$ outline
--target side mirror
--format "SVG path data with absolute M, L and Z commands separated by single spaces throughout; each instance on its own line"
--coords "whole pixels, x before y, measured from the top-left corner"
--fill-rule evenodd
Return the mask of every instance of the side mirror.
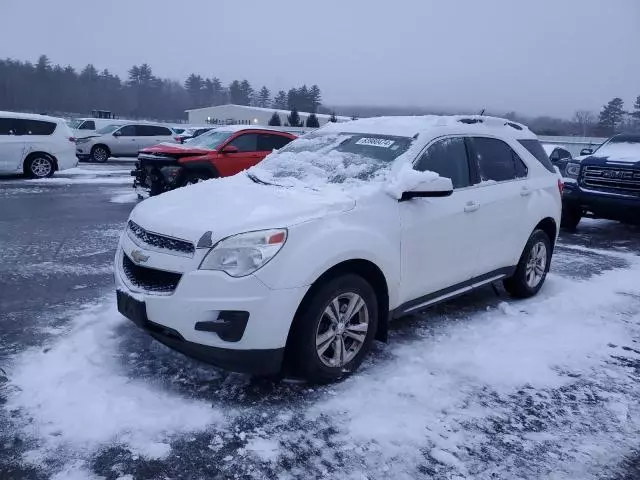
M 589 148 L 585 148 L 581 150 L 580 153 L 581 156 L 586 155 L 591 155 L 593 153 L 593 149 Z
M 113 134 L 114 137 L 118 137 L 123 135 L 122 134 L 119 130 L 117 132 L 116 130 Z
M 232 145 L 226 145 L 221 149 L 221 153 L 224 154 L 238 153 L 239 151 L 240 150 L 236 147 Z
M 435 177 L 437 178 L 427 179 L 420 182 L 403 192 L 399 201 L 407 201 L 416 198 L 427 198 L 444 197 L 452 195 L 453 191 L 453 187 L 451 179 L 443 177 Z

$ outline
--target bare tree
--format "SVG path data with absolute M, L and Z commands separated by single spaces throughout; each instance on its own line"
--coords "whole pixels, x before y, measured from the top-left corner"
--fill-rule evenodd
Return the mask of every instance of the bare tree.
M 589 132 L 590 134 L 591 127 L 595 122 L 595 116 L 593 112 L 586 110 L 579 110 L 574 113 L 573 121 L 579 126 L 582 136 L 586 137 Z

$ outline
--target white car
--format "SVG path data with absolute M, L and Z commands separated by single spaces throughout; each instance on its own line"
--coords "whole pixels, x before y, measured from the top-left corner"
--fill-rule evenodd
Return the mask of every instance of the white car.
M 331 381 L 357 368 L 375 338 L 385 340 L 389 320 L 500 280 L 512 295 L 525 298 L 536 294 L 546 279 L 561 217 L 561 180 L 534 134 L 520 124 L 491 117 L 378 117 L 330 124 L 285 146 L 248 171 L 226 178 L 207 181 L 146 200 L 134 209 L 119 242 L 114 266 L 119 311 L 164 344 L 186 354 L 230 370 L 266 375 L 282 371 L 314 381 Z
M 176 143 L 176 135 L 168 126 L 157 124 L 130 122 L 124 125 L 112 124 L 99 130 L 93 135 L 86 138 L 79 138 L 76 142 L 76 155 L 81 160 L 89 160 L 100 163 L 106 162 L 111 156 L 118 157 L 137 157 L 139 150 L 164 142 Z
M 77 118 L 68 121 L 67 123 L 72 130 L 76 138 L 85 138 L 94 135 L 96 131 L 110 125 L 123 125 L 131 121 L 122 120 L 94 118 Z
M 52 176 L 58 170 L 63 170 L 77 166 L 78 161 L 75 155 L 75 139 L 64 119 L 41 115 L 0 111 L 0 174 L 22 174 L 34 178 L 43 178 Z

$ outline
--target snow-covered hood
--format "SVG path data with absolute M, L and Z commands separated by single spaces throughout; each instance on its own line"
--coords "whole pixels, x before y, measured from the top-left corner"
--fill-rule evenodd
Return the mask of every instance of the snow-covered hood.
M 302 188 L 287 188 L 268 185 L 256 184 L 246 174 L 239 174 L 232 177 L 211 180 L 194 185 L 170 191 L 143 201 L 131 213 L 130 219 L 149 231 L 187 240 L 196 243 L 205 232 L 211 231 L 214 242 L 233 234 L 262 229 L 287 227 L 303 222 L 324 217 L 330 214 L 351 210 L 355 205 L 355 199 L 341 191 L 323 192 Z
M 606 144 L 600 148 L 589 157 L 593 158 L 601 159 L 607 162 L 634 164 L 640 165 L 640 144 L 634 143 L 621 142 L 619 143 L 614 143 Z

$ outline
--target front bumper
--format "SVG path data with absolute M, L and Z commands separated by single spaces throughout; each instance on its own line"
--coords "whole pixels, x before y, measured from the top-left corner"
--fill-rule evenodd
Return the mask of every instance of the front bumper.
M 562 200 L 565 207 L 578 208 L 584 211 L 590 216 L 614 220 L 627 221 L 640 221 L 640 196 L 623 195 L 584 189 L 574 182 L 566 182 L 565 182 Z
M 128 301 L 126 292 L 118 291 L 118 308 L 120 312 L 131 320 L 140 328 L 146 331 L 156 340 L 172 349 L 190 357 L 227 370 L 256 375 L 271 375 L 280 372 L 284 355 L 284 348 L 244 350 L 215 347 L 185 340 L 179 332 L 149 320 L 145 313 L 141 315 L 132 315 L 124 304 Z
M 271 289 L 253 275 L 234 279 L 223 272 L 194 270 L 202 258 L 185 259 L 151 250 L 143 250 L 125 233 L 122 237 L 115 260 L 115 280 L 118 291 L 129 296 L 142 303 L 143 314 L 136 315 L 144 320 L 138 322 L 125 312 L 121 311 L 160 342 L 187 355 L 229 370 L 257 374 L 275 373 L 279 370 L 293 317 L 308 288 L 307 286 L 289 289 Z M 142 290 L 132 284 L 123 269 L 123 256 L 130 258 L 133 250 L 143 251 L 149 258 L 147 267 L 184 272 L 172 294 L 159 294 Z M 231 337 L 200 327 L 221 321 L 221 312 L 244 312 L 248 314 L 245 327 L 239 335 Z

